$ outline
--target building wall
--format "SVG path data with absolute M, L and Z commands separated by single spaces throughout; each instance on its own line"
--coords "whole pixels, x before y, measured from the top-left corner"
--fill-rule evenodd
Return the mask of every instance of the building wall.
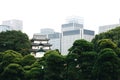
M 51 49 L 53 50 L 58 49 L 61 53 L 61 33 L 57 32 L 52 33 L 54 34 L 48 34 L 48 36 L 49 40 L 50 38 L 49 43 L 52 44 Z
M 61 51 L 61 45 L 60 47 L 61 43 L 60 38 L 55 38 L 57 39 L 50 39 L 49 43 L 52 44 L 51 48 L 52 50 L 59 49 L 57 50 Z
M 85 38 L 82 38 L 88 41 L 91 42 L 91 40 L 95 37 L 92 35 L 85 35 L 83 37 Z
M 71 35 L 62 37 L 61 49 L 62 47 L 61 54 L 63 55 L 67 55 L 68 54 L 68 50 L 71 46 L 72 47 L 73 42 L 78 39 L 81 39 L 81 35 L 79 34 L 75 34 L 77 35 Z
M 84 29 L 83 32 L 83 39 L 88 40 L 86 41 L 90 41 L 94 38 L 95 32 L 91 30 Z
M 68 50 L 71 46 L 72 47 L 73 44 L 75 40 L 82 39 L 86 39 L 84 40 L 90 41 L 94 38 L 94 34 L 92 35 L 88 34 L 84 34 L 83 30 L 84 32 L 84 29 L 80 29 L 80 33 L 79 34 L 69 35 L 63 36 L 62 34 L 62 41 L 61 46 L 62 44 L 61 48 L 62 47 L 61 53 L 64 55 L 67 55 L 68 54 Z M 93 30 L 93 32 L 94 32 L 94 31 Z

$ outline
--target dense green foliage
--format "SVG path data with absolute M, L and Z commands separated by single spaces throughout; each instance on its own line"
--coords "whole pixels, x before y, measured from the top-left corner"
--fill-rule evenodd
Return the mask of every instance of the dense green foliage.
M 95 80 L 97 79 L 100 80 L 118 80 L 119 73 L 120 67 L 120 62 L 119 64 L 120 60 L 117 55 L 113 50 L 109 48 L 104 48 L 106 49 L 101 50 L 99 54 L 98 53 L 98 57 L 94 66 L 94 67 L 93 71 Z
M 30 42 L 28 36 L 24 33 L 23 33 L 20 31 L 7 31 L 5 32 L 1 32 L 0 35 L 0 52 L 2 52 L 8 50 L 13 50 L 18 52 L 22 54 L 23 55 L 29 54 L 30 44 Z
M 3 35 L 7 37 L 4 41 L 4 39 L 0 39 L 0 49 L 0 80 L 120 80 L 120 56 L 119 39 L 115 37 L 117 34 L 115 34 L 120 32 L 116 32 L 113 34 L 109 34 L 109 37 L 106 31 L 106 33 L 101 33 L 101 34 L 94 38 L 92 42 L 88 42 L 88 41 L 82 39 L 80 40 L 76 40 L 71 47 L 68 54 L 63 56 L 58 50 L 51 50 L 46 52 L 43 57 L 39 58 L 36 59 L 35 57 L 29 54 L 25 55 L 27 52 L 26 50 L 30 47 L 24 47 L 22 46 L 29 45 L 29 41 L 27 37 L 24 36 L 26 43 L 21 43 L 21 40 L 18 39 L 22 39 L 17 37 L 19 33 L 22 35 L 21 32 L 17 32 L 15 37 L 12 38 L 12 34 L 15 35 L 14 32 L 14 30 L 12 33 L 8 31 L 9 34 L 11 34 L 11 40 L 7 35 Z M 26 52 L 20 50 L 24 48 L 28 48 L 24 51 Z M 17 40 L 19 44 L 17 44 L 13 43 Z M 4 32 L 3 31 L 0 35 L 2 38 L 3 34 Z M 115 29 L 111 30 L 114 31 L 114 30 Z M 111 35 L 112 37 L 112 38 L 110 37 Z M 7 50 L 10 49 L 12 50 Z
M 69 49 L 69 53 L 72 53 L 81 54 L 82 52 L 91 51 L 93 50 L 93 44 L 92 43 L 87 41 L 83 39 L 79 40 L 76 40 L 73 44 L 73 46 Z
M 64 68 L 64 59 L 62 55 L 60 55 L 58 51 L 49 51 L 50 53 L 47 52 L 46 56 L 45 57 L 45 64 L 46 62 L 45 67 L 45 80 L 59 80 L 63 79 L 62 75 L 62 71 Z
M 22 58 L 21 65 L 24 66 L 31 65 L 36 61 L 35 57 L 29 54 L 30 55 L 26 55 Z
M 23 66 L 21 66 L 18 64 L 12 63 L 8 65 L 4 70 L 1 75 L 1 79 L 4 80 L 23 80 L 25 75 L 24 76 L 24 71 L 22 67 Z
M 119 51 L 117 46 L 115 43 L 108 39 L 102 39 L 98 41 L 96 50 L 97 49 L 98 49 L 96 53 L 93 48 L 93 44 L 92 43 L 82 39 L 83 40 L 76 40 L 73 44 L 73 45 L 69 50 L 69 54 L 65 56 L 61 55 L 59 51 L 57 50 L 51 50 L 46 52 L 43 57 L 42 57 L 38 59 L 34 58 L 33 56 L 28 54 L 29 55 L 22 56 L 21 53 L 16 52 L 12 50 L 8 50 L 0 53 L 0 79 L 5 80 L 119 80 L 120 72 L 120 63 Z
M 96 52 L 93 51 L 93 44 L 87 41 L 82 39 L 83 40 L 76 40 L 73 44 L 73 45 L 69 50 L 70 52 L 68 56 L 72 55 L 71 56 L 71 60 L 73 58 L 74 62 L 70 65 L 75 64 L 74 69 L 75 70 L 76 68 L 76 71 L 74 73 L 76 73 L 76 77 L 75 75 L 74 79 L 69 78 L 72 80 L 77 80 L 75 79 L 80 80 L 78 79 L 86 80 L 90 80 L 92 78 L 92 74 L 90 73 L 92 73 L 92 69 L 95 62 L 96 56 L 97 55 Z M 76 57 L 75 59 L 75 55 L 76 53 Z M 69 71 L 72 70 L 73 71 L 71 68 Z M 75 61 L 76 58 L 77 61 Z M 71 63 L 72 61 L 69 62 Z M 71 74 L 73 75 L 75 74 Z
M 117 45 L 109 39 L 102 39 L 98 41 L 95 46 L 96 46 L 95 51 L 97 52 L 101 52 L 99 51 L 105 48 L 107 48 L 116 49 L 117 47 Z
M 96 45 L 99 40 L 104 39 L 110 39 L 112 41 L 120 48 L 120 27 L 117 27 L 117 28 L 110 30 L 106 32 L 101 33 L 95 36 L 95 37 L 92 41 L 94 44 L 94 48 L 98 47 Z

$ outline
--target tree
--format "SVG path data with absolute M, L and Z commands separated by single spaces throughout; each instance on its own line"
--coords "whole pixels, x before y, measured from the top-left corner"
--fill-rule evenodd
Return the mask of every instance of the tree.
M 88 51 L 90 52 L 83 52 L 80 56 L 78 60 L 79 60 L 80 69 L 79 67 L 80 73 L 80 78 L 83 80 L 91 80 L 92 76 L 92 70 L 96 60 L 97 53 L 93 51 Z
M 27 74 L 29 75 L 29 79 L 27 80 L 44 80 L 44 70 L 42 68 L 36 67 L 32 67 L 34 68 L 31 68 Z
M 26 66 L 24 67 L 26 76 L 25 75 L 26 79 L 24 80 L 44 80 L 44 65 L 45 67 L 44 63 L 43 58 L 39 58 L 41 59 L 37 59 L 31 66 Z
M 98 57 L 94 66 L 93 70 L 94 78 L 96 78 L 91 80 L 118 80 L 119 74 L 120 63 L 119 62 L 120 60 L 116 54 L 113 50 L 109 48 L 106 48 L 102 50 L 101 51 L 98 55 Z
M 83 80 L 89 80 L 92 76 L 91 72 L 92 74 L 92 69 L 95 62 L 96 56 L 96 52 L 93 51 L 93 45 L 92 43 L 82 39 L 80 40 L 76 40 L 73 44 L 73 46 L 68 50 L 70 51 L 66 58 L 69 60 L 72 60 L 68 62 L 71 62 L 69 63 L 69 67 L 68 71 L 70 72 L 69 75 L 70 75 L 69 78 L 70 80 L 79 79 L 79 78 Z M 74 58 L 75 60 L 75 54 L 76 56 L 77 62 L 76 65 L 74 60 Z M 74 76 L 74 77 L 72 76 L 73 74 Z M 75 66 L 72 65 L 74 64 Z M 73 61 L 74 63 L 72 63 Z
M 80 78 L 79 75 L 79 65 L 78 60 L 79 56 L 76 54 L 68 54 L 65 58 L 65 64 L 64 65 L 65 67 L 63 71 L 64 73 L 64 80 L 78 80 Z
M 21 63 L 22 55 L 19 53 L 12 50 L 8 50 L 2 53 L 1 54 L 2 58 L 1 56 L 0 69 L 0 73 L 2 73 L 7 66 L 12 63 L 20 64 Z
M 87 41 L 83 39 L 79 39 L 81 40 L 76 40 L 73 44 L 73 46 L 69 49 L 69 53 L 72 53 L 81 54 L 81 52 L 89 51 L 93 51 L 93 44 L 92 43 Z
M 33 56 L 29 54 L 27 55 L 25 55 L 21 61 L 21 65 L 24 66 L 31 66 L 36 60 L 37 59 Z
M 64 59 L 62 55 L 60 55 L 58 51 L 51 50 L 53 51 L 49 51 L 50 53 L 47 52 L 46 56 L 45 54 L 45 80 L 59 80 L 63 79 L 62 75 L 62 71 L 64 68 Z
M 120 26 L 117 27 L 117 28 L 110 30 L 106 32 L 101 33 L 95 36 L 95 37 L 92 41 L 93 45 L 94 43 L 94 48 L 98 47 L 96 45 L 99 40 L 104 39 L 109 39 L 115 43 L 116 45 L 117 43 L 117 45 L 120 49 L 120 34 L 119 36 L 120 32 Z
M 109 39 L 101 39 L 100 41 L 99 39 L 96 45 L 95 51 L 100 52 L 100 50 L 105 49 L 103 48 L 107 48 L 116 49 L 117 47 L 117 45 Z
M 8 65 L 5 69 L 2 74 L 2 80 L 23 80 L 24 78 L 24 71 L 22 67 L 23 66 L 21 66 L 18 64 L 12 63 Z
M 30 42 L 28 36 L 24 33 L 23 33 L 20 31 L 8 31 L 4 32 L 1 32 L 0 35 L 0 52 L 2 52 L 8 50 L 13 50 L 18 52 L 22 54 L 23 55 L 25 55 L 29 53 L 30 46 Z
M 3 52 L 3 58 L 2 62 L 7 61 L 5 62 L 12 63 L 16 63 L 20 64 L 21 60 L 23 56 L 19 53 L 15 51 L 11 50 L 6 50 L 8 51 Z

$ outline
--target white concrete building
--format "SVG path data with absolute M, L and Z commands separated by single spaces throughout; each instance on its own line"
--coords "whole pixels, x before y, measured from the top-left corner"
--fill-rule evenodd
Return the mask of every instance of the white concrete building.
M 67 55 L 68 54 L 68 50 L 72 45 L 75 40 L 80 39 L 84 39 L 88 41 L 91 41 L 93 39 L 94 35 L 94 31 L 88 30 L 83 28 L 83 23 L 83 19 L 75 18 L 73 19 L 70 20 L 72 21 L 68 20 L 70 21 L 66 24 L 63 24 L 62 27 L 62 37 L 61 41 L 62 39 L 61 46 L 62 49 L 61 50 L 62 55 Z M 81 20 L 82 20 L 82 21 L 78 21 Z
M 11 27 L 9 28 L 12 30 L 18 30 L 22 31 L 23 27 L 23 22 L 20 20 L 13 19 L 11 20 L 7 20 L 2 22 L 2 25 L 6 25 Z

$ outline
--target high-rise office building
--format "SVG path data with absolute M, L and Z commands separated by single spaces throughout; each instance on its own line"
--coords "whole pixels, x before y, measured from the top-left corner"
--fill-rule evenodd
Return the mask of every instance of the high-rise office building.
M 83 18 L 73 18 L 69 19 L 69 22 L 65 24 L 62 25 L 62 37 L 61 41 L 62 39 L 61 45 L 61 49 L 62 47 L 61 52 L 64 56 L 65 55 L 68 54 L 68 50 L 72 45 L 75 40 L 80 39 L 84 39 L 88 41 L 91 41 L 93 39 L 94 35 L 94 31 L 85 29 L 83 27 Z
M 14 20 L 7 20 L 2 22 L 2 25 L 6 25 L 11 27 L 9 28 L 12 30 L 18 30 L 22 31 L 23 25 L 22 21 L 20 20 L 12 19 Z

